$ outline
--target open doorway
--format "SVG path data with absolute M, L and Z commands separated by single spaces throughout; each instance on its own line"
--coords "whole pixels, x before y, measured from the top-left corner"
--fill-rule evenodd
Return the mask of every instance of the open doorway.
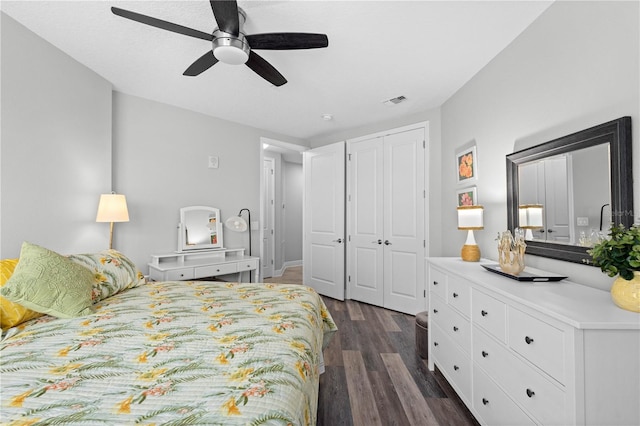
M 261 138 L 262 145 L 261 164 L 262 168 L 260 185 L 261 209 L 260 213 L 261 255 L 261 276 L 263 281 L 267 281 L 271 278 L 283 276 L 288 269 L 288 273 L 296 272 L 301 274 L 302 262 L 303 210 L 304 175 L 302 165 L 302 152 L 308 148 L 297 145 L 266 138 Z

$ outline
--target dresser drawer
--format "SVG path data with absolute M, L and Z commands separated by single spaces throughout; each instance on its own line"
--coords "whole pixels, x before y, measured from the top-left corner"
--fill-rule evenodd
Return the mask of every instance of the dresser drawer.
M 519 358 L 506 347 L 476 327 L 473 334 L 473 357 L 475 364 L 488 373 L 505 391 L 534 417 L 543 424 L 566 424 L 566 396 L 563 390 L 534 369 L 523 360 Z
M 429 287 L 430 291 L 442 298 L 444 300 L 446 300 L 446 292 L 447 278 L 446 274 L 439 270 L 432 267 L 429 270 Z
M 449 304 L 455 308 L 466 317 L 469 318 L 471 309 L 471 292 L 469 284 L 461 279 L 453 276 L 447 276 L 447 300 Z
M 252 260 L 240 261 L 237 264 L 237 268 L 239 272 L 244 271 L 250 270 L 254 270 L 258 268 L 258 260 L 256 259 L 250 259 Z
M 450 307 L 438 298 L 434 297 L 431 304 L 433 317 L 432 322 L 437 325 L 457 344 L 468 354 L 470 350 L 471 344 L 470 321 L 465 318 Z
M 478 324 L 489 333 L 504 343 L 506 340 L 506 304 L 480 291 L 474 289 L 472 293 L 472 317 L 474 324 Z
M 434 357 L 434 362 L 443 372 L 460 397 L 461 397 L 466 404 L 470 403 L 471 389 L 471 360 L 463 353 L 459 349 L 446 335 L 444 331 L 437 326 L 434 327 L 428 331 L 433 334 L 430 355 Z
M 503 425 L 508 426 L 517 425 L 522 426 L 535 425 L 535 422 L 512 400 L 478 367 L 474 365 L 473 370 L 473 406 L 482 424 L 493 425 Z
M 564 362 L 565 356 L 564 352 L 565 344 L 563 331 L 525 313 L 509 306 L 509 346 L 528 360 L 561 383 L 565 382 Z
M 205 266 L 197 267 L 195 269 L 195 273 L 198 278 L 214 276 L 233 273 L 239 272 L 238 271 L 237 263 L 229 263 L 225 264 L 221 264 Z
M 179 269 L 175 269 L 169 270 L 164 273 L 165 279 L 169 281 L 176 280 L 187 280 L 195 278 L 194 273 L 194 268 L 181 268 Z

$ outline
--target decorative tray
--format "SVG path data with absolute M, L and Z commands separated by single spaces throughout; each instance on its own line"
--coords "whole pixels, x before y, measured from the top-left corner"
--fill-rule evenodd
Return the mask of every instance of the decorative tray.
M 540 282 L 559 281 L 568 277 L 536 270 L 536 272 L 540 272 L 540 274 L 523 271 L 519 275 L 515 275 L 507 273 L 501 270 L 499 264 L 481 264 L 482 267 L 488 271 L 519 281 L 528 282 Z

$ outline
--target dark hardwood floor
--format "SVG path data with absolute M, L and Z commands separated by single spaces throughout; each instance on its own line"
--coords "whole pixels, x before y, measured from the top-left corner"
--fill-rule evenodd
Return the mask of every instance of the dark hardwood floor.
M 478 425 L 476 421 L 439 372 L 430 372 L 427 367 L 427 361 L 420 358 L 415 352 L 415 318 L 411 316 L 351 300 L 343 302 L 323 297 L 339 329 L 324 353 L 325 371 L 320 380 L 318 426 L 360 425 L 364 426 L 383 425 Z

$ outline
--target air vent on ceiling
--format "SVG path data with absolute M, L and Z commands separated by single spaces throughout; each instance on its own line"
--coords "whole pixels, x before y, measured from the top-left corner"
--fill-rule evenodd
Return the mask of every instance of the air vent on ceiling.
M 384 104 L 391 105 L 395 105 L 405 101 L 407 99 L 406 97 L 401 95 L 402 96 L 400 96 L 383 101 Z

